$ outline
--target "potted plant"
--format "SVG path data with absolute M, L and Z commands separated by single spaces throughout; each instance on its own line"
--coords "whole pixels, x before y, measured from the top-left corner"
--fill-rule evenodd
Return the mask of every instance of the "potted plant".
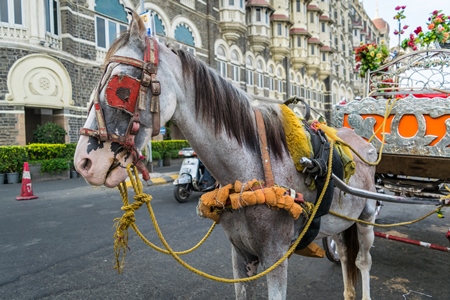
M 170 150 L 166 150 L 162 155 L 163 161 L 163 166 L 170 166 L 171 164 L 171 162 L 172 154 Z
M 0 185 L 3 184 L 4 184 L 5 180 L 6 168 L 6 164 L 2 161 L 0 161 Z
M 18 146 L 2 146 L 0 153 L 0 161 L 2 161 L 4 165 L 4 169 L 6 173 L 8 183 L 19 183 L 20 174 L 23 169 L 23 164 L 27 158 L 27 153 L 25 148 Z
M 154 163 L 157 167 L 161 167 L 163 166 L 163 162 L 161 153 L 157 151 L 153 150 L 152 153 L 152 162 L 154 162 Z

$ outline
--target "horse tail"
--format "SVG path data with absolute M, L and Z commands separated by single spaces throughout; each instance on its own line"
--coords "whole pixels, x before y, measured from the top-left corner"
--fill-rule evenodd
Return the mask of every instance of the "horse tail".
M 356 223 L 355 223 L 343 232 L 344 244 L 345 244 L 347 260 L 347 279 L 350 286 L 354 286 L 357 282 L 359 271 L 356 265 L 356 261 L 357 255 L 359 251 L 359 245 L 357 229 Z

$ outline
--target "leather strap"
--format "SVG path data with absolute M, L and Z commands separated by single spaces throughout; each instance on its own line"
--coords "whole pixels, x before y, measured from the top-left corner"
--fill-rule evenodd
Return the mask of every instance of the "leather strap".
M 265 182 L 267 187 L 270 187 L 274 186 L 274 179 L 271 167 L 266 134 L 264 122 L 261 111 L 257 109 L 253 112 L 255 113 L 257 129 L 260 141 L 260 145 L 261 155 L 264 171 Z

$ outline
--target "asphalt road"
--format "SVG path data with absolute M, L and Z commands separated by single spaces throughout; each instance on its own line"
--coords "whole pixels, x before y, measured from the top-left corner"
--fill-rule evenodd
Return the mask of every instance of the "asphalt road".
M 149 248 L 130 230 L 129 251 L 126 257 L 124 273 L 119 275 L 114 269 L 113 230 L 114 219 L 121 216 L 121 201 L 117 189 L 94 188 L 87 185 L 82 178 L 57 181 L 33 183 L 33 190 L 38 199 L 26 201 L 16 201 L 15 197 L 20 193 L 20 185 L 0 185 L 0 299 L 206 299 L 234 299 L 234 287 L 229 284 L 215 282 L 192 273 L 166 255 Z M 376 238 L 372 252 L 373 264 L 371 275 L 372 299 L 450 299 L 450 254 L 384 239 Z M 145 191 L 153 196 L 152 203 L 159 223 L 168 241 L 175 250 L 184 250 L 193 246 L 206 232 L 213 222 L 197 217 L 195 210 L 199 194 L 195 194 L 189 202 L 182 204 L 175 201 L 172 195 L 173 185 L 146 187 Z M 326 259 L 308 258 L 295 255 L 290 258 L 287 299 L 342 299 L 343 288 L 340 267 Z M 199 269 L 214 275 L 232 278 L 230 245 L 219 224 L 208 240 L 194 253 L 183 256 L 186 261 Z M 381 232 L 388 232 L 450 247 L 444 236 L 450 226 L 450 209 L 446 208 L 446 218 L 442 219 L 433 216 L 416 224 L 390 229 L 376 229 Z M 433 208 L 429 206 L 384 204 L 378 223 L 392 223 L 417 218 Z M 150 241 L 161 246 L 144 207 L 136 213 L 137 224 Z M 258 299 L 267 299 L 265 278 L 258 280 Z M 361 290 L 358 285 L 357 292 L 361 298 Z

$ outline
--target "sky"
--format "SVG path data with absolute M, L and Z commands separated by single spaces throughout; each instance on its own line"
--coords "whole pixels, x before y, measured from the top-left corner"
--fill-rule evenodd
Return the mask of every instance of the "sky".
M 371 19 L 375 19 L 377 3 L 378 1 L 378 16 L 388 22 L 390 27 L 390 46 L 393 47 L 398 45 L 398 34 L 397 36 L 393 34 L 394 30 L 398 28 L 398 21 L 393 19 L 394 15 L 398 12 L 395 9 L 396 6 L 406 6 L 404 13 L 406 18 L 402 20 L 402 25 L 409 25 L 409 27 L 401 37 L 401 41 L 406 38 L 419 26 L 425 29 L 430 13 L 435 10 L 441 10 L 445 15 L 450 15 L 450 0 L 394 0 L 396 1 L 388 0 L 361 0 L 368 15 Z

